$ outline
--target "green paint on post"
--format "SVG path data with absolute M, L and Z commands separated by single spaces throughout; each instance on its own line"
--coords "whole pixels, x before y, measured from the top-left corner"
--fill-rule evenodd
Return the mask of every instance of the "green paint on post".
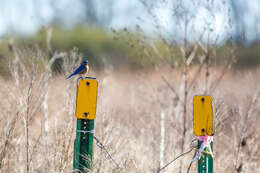
M 198 173 L 213 173 L 213 160 L 212 156 L 208 154 L 202 153 L 202 157 L 201 158 L 198 162 Z M 199 149 L 202 143 L 202 142 L 198 140 L 198 149 Z M 211 147 L 213 151 L 213 142 L 211 142 Z M 209 152 L 208 148 L 206 148 L 203 150 Z
M 83 132 L 86 131 L 91 131 L 93 132 L 94 128 L 94 120 L 82 119 L 77 119 L 76 138 L 74 144 L 74 155 L 73 168 L 73 172 L 87 173 L 91 171 L 92 167 L 93 153 L 93 133 L 88 132 Z

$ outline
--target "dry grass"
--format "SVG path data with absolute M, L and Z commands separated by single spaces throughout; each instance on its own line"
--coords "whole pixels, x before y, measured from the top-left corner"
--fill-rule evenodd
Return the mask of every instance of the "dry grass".
M 95 134 L 105 145 L 113 157 L 127 173 L 155 172 L 159 166 L 166 163 L 181 153 L 182 149 L 189 150 L 189 145 L 194 137 L 192 133 L 192 99 L 193 95 L 205 93 L 205 70 L 201 69 L 200 74 L 196 72 L 199 67 L 195 66 L 189 69 L 186 82 L 195 84 L 189 90 L 187 95 L 186 112 L 187 116 L 186 123 L 186 137 L 184 144 L 182 139 L 183 127 L 183 119 L 184 79 L 181 70 L 164 69 L 159 71 L 142 71 L 136 72 L 106 70 L 104 74 L 97 74 L 92 70 L 90 75 L 97 76 L 99 83 L 99 89 L 98 110 L 95 123 Z M 75 105 L 75 92 L 76 80 L 65 80 L 65 76 L 80 62 L 80 56 L 74 51 L 68 53 L 54 54 L 50 62 L 43 60 L 45 54 L 37 49 L 24 52 L 13 49 L 14 57 L 10 63 L 12 78 L 8 80 L 1 79 L 0 96 L 1 100 L 0 129 L 0 172 L 12 173 L 21 172 L 72 172 L 73 152 L 75 132 L 75 117 L 73 113 Z M 225 75 L 214 90 L 216 81 L 222 73 L 221 67 L 209 69 L 211 74 L 207 79 L 208 93 L 214 97 L 216 108 L 216 132 L 214 140 L 214 172 L 260 172 L 260 142 L 259 138 L 260 88 L 259 69 L 239 72 L 225 69 Z M 101 149 L 95 146 L 94 151 L 94 167 L 93 172 L 119 172 Z M 181 168 L 180 172 L 186 172 L 193 153 L 182 158 L 182 168 L 178 159 L 163 172 L 177 172 Z M 53 76 L 50 70 L 51 63 L 56 57 L 61 57 L 65 60 L 64 67 L 64 75 Z M 26 54 L 34 55 L 30 62 L 23 63 L 23 58 Z M 41 62 L 44 68 L 34 67 L 36 60 Z M 191 172 L 195 172 L 196 168 L 195 163 L 192 167 Z M 195 73 L 196 80 L 192 80 Z

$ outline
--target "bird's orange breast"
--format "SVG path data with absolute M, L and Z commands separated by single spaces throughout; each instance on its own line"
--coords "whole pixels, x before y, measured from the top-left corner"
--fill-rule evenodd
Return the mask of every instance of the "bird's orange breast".
M 86 68 L 82 71 L 77 74 L 83 74 L 88 73 L 89 69 L 89 67 L 90 66 L 86 65 Z

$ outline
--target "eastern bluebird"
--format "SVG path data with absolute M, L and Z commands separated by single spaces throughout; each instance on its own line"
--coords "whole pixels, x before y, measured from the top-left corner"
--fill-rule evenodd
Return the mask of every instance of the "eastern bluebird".
M 67 79 L 72 78 L 70 77 L 74 77 L 72 76 L 79 74 L 77 75 L 87 74 L 89 70 L 88 61 L 89 60 L 86 60 L 82 61 L 81 65 L 69 76 L 65 79 Z

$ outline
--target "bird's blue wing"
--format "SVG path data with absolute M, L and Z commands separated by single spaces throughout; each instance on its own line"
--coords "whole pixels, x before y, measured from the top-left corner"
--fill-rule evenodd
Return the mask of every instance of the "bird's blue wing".
M 85 70 L 86 67 L 84 65 L 80 65 L 71 75 L 66 78 L 68 79 L 77 74 Z
M 81 65 L 72 73 L 75 75 L 85 70 L 87 68 L 83 65 Z

